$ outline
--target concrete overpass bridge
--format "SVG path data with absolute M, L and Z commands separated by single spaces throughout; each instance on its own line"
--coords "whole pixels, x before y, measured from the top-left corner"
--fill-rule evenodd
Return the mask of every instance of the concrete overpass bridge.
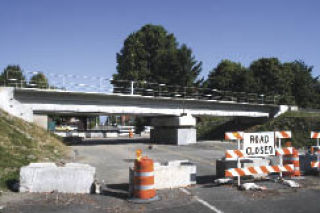
M 87 92 L 75 92 L 59 90 L 50 90 L 3 87 L 0 90 L 0 107 L 11 114 L 30 122 L 34 122 L 46 129 L 48 115 L 55 115 L 59 114 L 70 115 L 99 115 L 122 114 L 145 116 L 154 117 L 153 122 L 155 135 L 160 139 L 164 135 L 180 135 L 187 135 L 195 140 L 195 117 L 202 116 L 230 116 L 235 117 L 239 116 L 244 117 L 274 117 L 288 110 L 292 109 L 292 107 L 267 104 L 238 103 L 233 101 L 225 101 L 205 100 L 163 97 L 150 97 L 137 95 L 111 94 Z M 162 140 L 171 140 L 169 136 Z M 168 131 L 173 131 L 169 134 Z

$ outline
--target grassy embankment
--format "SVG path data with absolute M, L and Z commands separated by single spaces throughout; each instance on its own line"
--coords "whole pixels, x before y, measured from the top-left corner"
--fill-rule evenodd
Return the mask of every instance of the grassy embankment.
M 261 123 L 266 122 L 266 119 L 247 118 L 225 117 L 202 117 L 198 119 L 197 124 L 197 139 L 200 140 L 223 140 L 225 132 L 234 131 L 244 131 L 251 127 Z
M 242 123 L 241 119 L 224 118 L 208 119 L 204 121 L 199 122 L 197 129 L 198 131 L 198 139 L 213 139 L 222 140 L 224 136 L 224 132 L 228 131 L 239 130 L 244 130 L 249 132 L 264 131 L 291 130 L 293 135 L 291 140 L 295 147 L 300 147 L 312 145 L 315 145 L 315 142 L 310 140 L 310 131 L 320 131 L 320 113 L 289 112 L 288 112 L 276 118 L 263 121 L 255 121 Z M 219 120 L 221 121 L 219 124 Z
M 33 124 L 29 123 L 17 118 L 11 116 L 0 109 L 0 189 L 6 189 L 15 181 L 19 179 L 19 168 L 30 163 L 30 162 L 45 161 L 57 161 L 68 154 L 68 149 L 59 139 Z

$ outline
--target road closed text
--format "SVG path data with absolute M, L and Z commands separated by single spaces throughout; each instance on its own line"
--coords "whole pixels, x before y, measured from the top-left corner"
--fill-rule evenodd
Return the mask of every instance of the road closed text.
M 272 132 L 261 132 L 257 133 L 245 133 L 244 136 L 243 150 L 245 151 L 245 155 L 248 156 L 262 156 L 275 155 L 274 142 L 274 133 Z
M 245 150 L 246 155 L 249 156 L 266 155 L 274 155 L 274 147 L 272 146 L 261 146 L 259 147 L 247 147 Z

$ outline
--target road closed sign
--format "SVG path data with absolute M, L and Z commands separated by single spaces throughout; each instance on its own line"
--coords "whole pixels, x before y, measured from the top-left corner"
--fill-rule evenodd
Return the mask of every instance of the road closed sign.
M 256 156 L 264 156 L 275 155 L 274 138 L 274 132 L 260 132 L 256 133 L 244 133 L 244 137 L 243 148 L 245 155 L 245 156 L 249 157 Z

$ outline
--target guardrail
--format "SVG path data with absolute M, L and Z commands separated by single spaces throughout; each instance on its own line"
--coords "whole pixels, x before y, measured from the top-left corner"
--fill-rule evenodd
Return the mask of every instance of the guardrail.
M 61 90 L 83 92 L 97 92 L 109 94 L 119 94 L 136 95 L 154 97 L 162 97 L 182 99 L 215 100 L 213 101 L 226 101 L 242 103 L 273 104 L 275 105 L 284 104 L 292 105 L 296 102 L 294 96 L 286 96 L 263 94 L 221 90 L 210 88 L 189 87 L 185 87 L 174 85 L 169 85 L 157 83 L 153 83 L 142 81 L 116 80 L 99 77 L 94 77 L 70 75 L 55 75 L 49 74 L 49 82 L 34 82 L 26 80 L 8 79 L 4 82 L 0 82 L 0 86 L 24 88 L 32 88 L 56 90 Z

